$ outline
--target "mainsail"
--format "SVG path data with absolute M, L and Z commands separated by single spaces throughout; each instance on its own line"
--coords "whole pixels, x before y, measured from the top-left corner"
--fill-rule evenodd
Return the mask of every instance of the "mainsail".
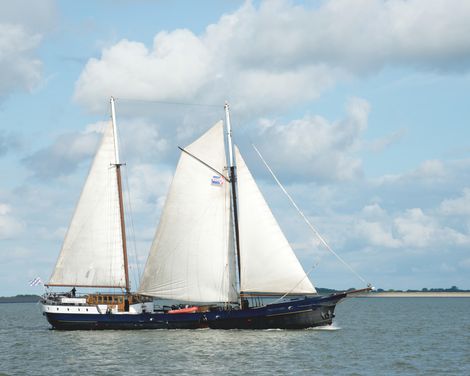
M 225 179 L 206 165 L 222 173 L 226 165 L 226 156 L 224 142 L 223 123 L 219 122 L 206 133 L 185 149 L 194 156 L 182 152 L 165 204 L 160 221 L 149 255 L 138 292 L 142 294 L 161 298 L 192 302 L 237 302 L 233 256 L 233 247 L 231 236 L 230 188 Z
M 241 271 L 241 286 L 240 290 L 244 293 L 250 293 L 261 292 L 283 294 L 287 293 L 296 294 L 314 294 L 316 291 L 303 269 L 279 226 L 246 165 L 237 147 L 235 147 L 235 154 L 237 166 L 239 206 L 239 219 Z
M 115 166 L 116 160 L 113 126 L 109 124 L 105 129 L 102 140 L 92 165 L 63 244 L 58 260 L 48 285 L 69 286 L 114 287 L 126 287 L 122 242 L 118 192 Z

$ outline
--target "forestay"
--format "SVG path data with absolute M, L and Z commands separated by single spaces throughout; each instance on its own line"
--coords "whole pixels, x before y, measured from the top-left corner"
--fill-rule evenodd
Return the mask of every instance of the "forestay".
M 296 294 L 312 294 L 317 292 L 307 276 L 279 226 L 246 165 L 237 147 L 235 147 L 235 154 L 237 166 L 239 209 L 239 220 L 241 267 L 241 292 L 246 293 L 261 292 L 283 294 L 287 293 Z
M 48 285 L 70 286 L 111 287 L 125 287 L 125 276 L 120 223 L 119 204 L 115 163 L 116 159 L 113 128 L 109 123 L 104 131 L 101 143 L 93 162 L 69 227 L 56 265 Z
M 192 302 L 233 302 L 237 300 L 233 259 L 230 255 L 233 251 L 230 236 L 230 187 L 222 177 L 192 156 L 182 153 L 168 194 L 159 224 L 144 271 L 139 293 L 161 298 Z M 226 157 L 224 145 L 223 123 L 219 122 L 201 137 L 185 149 L 190 153 L 222 174 L 226 165 Z

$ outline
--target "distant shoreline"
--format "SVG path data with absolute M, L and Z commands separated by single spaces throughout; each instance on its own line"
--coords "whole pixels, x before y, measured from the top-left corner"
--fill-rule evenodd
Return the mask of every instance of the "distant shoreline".
M 444 298 L 470 298 L 470 292 L 464 292 L 459 292 L 373 292 L 366 294 L 357 295 L 357 297 L 363 298 L 419 298 L 423 297 Z
M 18 295 L 16 296 L 4 297 L 0 297 L 0 304 L 3 303 L 36 303 L 40 300 L 40 296 L 36 295 Z

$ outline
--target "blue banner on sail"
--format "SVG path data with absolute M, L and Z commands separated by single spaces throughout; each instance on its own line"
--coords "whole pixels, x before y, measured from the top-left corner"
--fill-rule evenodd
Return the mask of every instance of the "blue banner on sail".
M 215 176 L 212 176 L 211 183 L 213 185 L 219 186 L 223 185 L 224 181 L 224 180 L 221 176 L 217 175 L 213 175 Z

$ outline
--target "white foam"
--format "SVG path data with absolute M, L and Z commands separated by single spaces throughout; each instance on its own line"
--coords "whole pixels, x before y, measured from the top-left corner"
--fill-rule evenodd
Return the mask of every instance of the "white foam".
M 333 323 L 332 325 L 319 326 L 311 328 L 309 328 L 310 330 L 323 331 L 334 331 L 339 330 L 342 328 Z

